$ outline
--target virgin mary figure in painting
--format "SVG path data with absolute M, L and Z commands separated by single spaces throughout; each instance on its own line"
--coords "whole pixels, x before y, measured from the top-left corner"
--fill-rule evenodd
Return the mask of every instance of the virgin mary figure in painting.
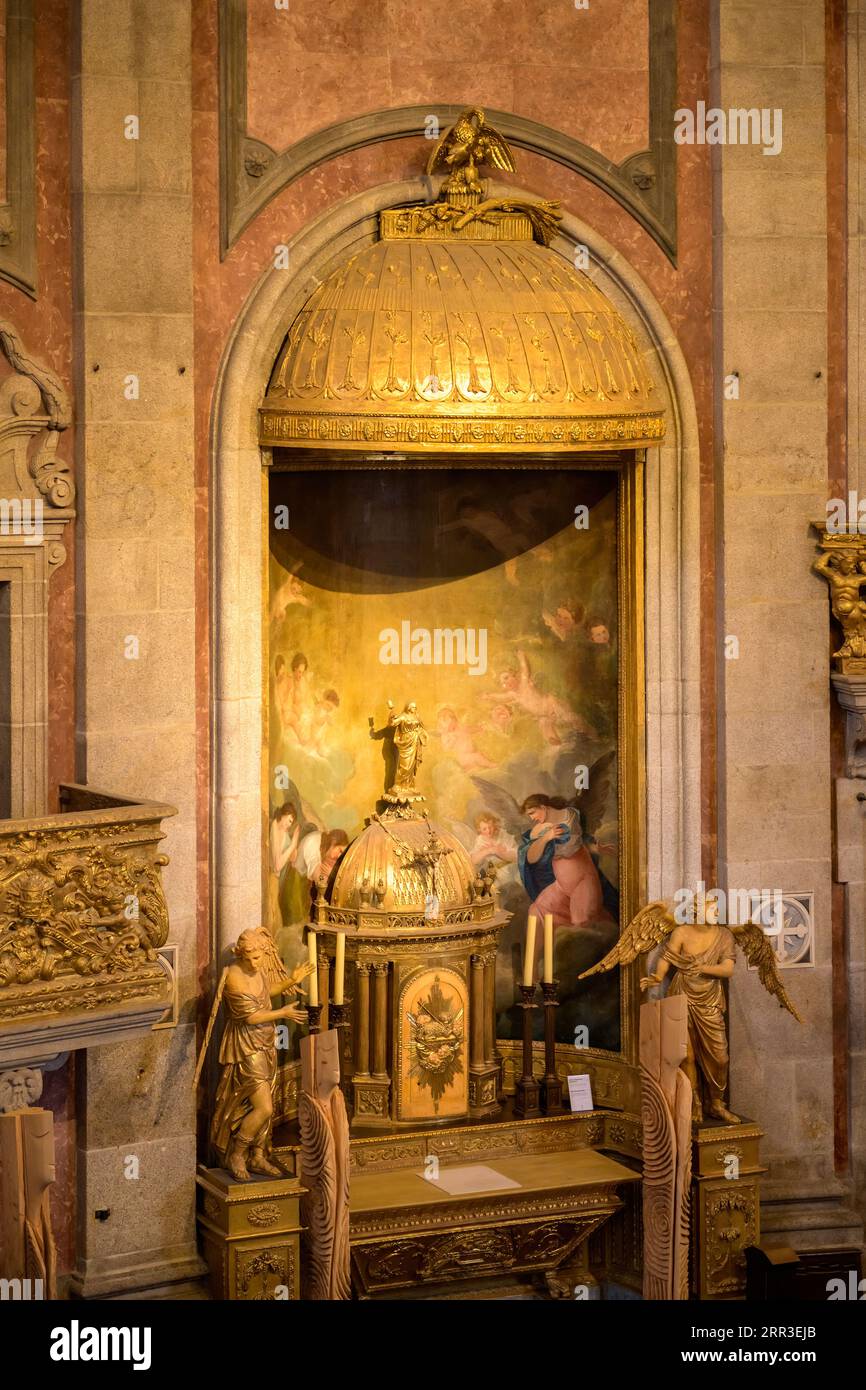
M 520 810 L 530 819 L 531 825 L 523 834 L 518 850 L 518 863 L 523 884 L 531 901 L 529 912 L 541 917 L 551 913 L 555 925 L 583 926 L 587 923 L 609 921 L 610 917 L 604 905 L 602 884 L 597 867 L 584 842 L 578 810 L 561 798 L 538 793 L 526 798 Z

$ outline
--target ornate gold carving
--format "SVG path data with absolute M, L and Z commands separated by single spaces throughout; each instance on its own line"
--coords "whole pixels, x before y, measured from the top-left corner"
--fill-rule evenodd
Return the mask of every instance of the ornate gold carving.
M 529 451 L 648 444 L 664 437 L 664 415 L 635 337 L 627 323 L 591 280 L 548 247 L 559 214 L 555 203 L 483 197 L 478 163 L 497 161 L 495 168 L 514 168 L 510 151 L 479 109 L 469 109 L 443 137 L 431 156 L 430 171 L 448 171 L 438 198 L 430 206 L 389 209 L 381 214 L 380 241 L 350 259 L 317 288 L 292 326 L 275 368 L 261 415 L 260 440 L 266 446 L 330 445 L 350 449 Z
M 598 1222 L 584 1219 L 538 1222 L 497 1229 L 490 1228 L 459 1230 L 425 1240 L 399 1238 L 392 1242 L 367 1247 L 358 1245 L 352 1250 L 356 1265 L 360 1267 L 364 1286 L 371 1290 L 471 1278 L 514 1270 L 552 1268 L 566 1258 Z
M 369 1167 L 378 1170 L 385 1167 L 395 1168 L 417 1163 L 423 1164 L 426 1154 L 425 1141 L 420 1139 L 406 1143 L 389 1144 L 385 1150 L 379 1145 L 371 1147 L 355 1142 L 350 1147 L 350 1167 L 362 1169 Z
M 240 1253 L 237 1258 L 236 1278 L 238 1299 L 254 1301 L 264 1301 L 273 1300 L 278 1285 L 283 1285 L 292 1290 L 294 1281 L 294 1254 L 290 1247 L 282 1246 L 263 1250 Z
M 516 1196 L 509 1200 L 482 1198 L 472 1202 L 437 1202 L 434 1207 L 400 1208 L 399 1219 L 403 1227 L 419 1231 L 459 1225 L 472 1221 L 499 1222 L 522 1219 L 532 1216 L 557 1216 L 571 1211 L 602 1210 L 607 1213 L 616 1209 L 621 1204 L 612 1184 L 601 1184 L 592 1188 L 551 1193 L 543 1197 Z M 352 1240 L 380 1235 L 392 1229 L 394 1216 L 373 1212 L 356 1214 L 352 1218 Z
M 261 1228 L 265 1228 L 275 1225 L 280 1217 L 280 1208 L 274 1203 L 260 1203 L 251 1207 L 247 1213 L 247 1219 L 250 1225 Z M 205 1211 L 209 1210 L 205 1202 Z
M 387 1090 L 363 1085 L 356 1083 L 355 1088 L 355 1113 L 364 1115 L 384 1116 L 387 1112 Z
M 706 1213 L 707 1246 L 706 1251 L 706 1297 L 743 1293 L 745 1277 L 744 1250 L 757 1241 L 756 1211 L 757 1195 L 753 1184 L 732 1186 L 729 1182 L 725 1191 L 718 1190 L 707 1198 Z
M 735 1145 L 729 1145 L 717 1149 L 715 1153 L 716 1160 L 719 1164 L 724 1166 L 731 1156 L 740 1159 L 743 1157 L 743 1149 Z
M 47 818 L 44 828 L 0 838 L 0 1022 L 48 1012 L 89 1009 L 130 998 L 165 994 L 168 986 L 156 952 L 168 935 L 168 918 L 159 869 L 168 862 L 166 855 L 142 856 L 141 841 L 158 835 L 138 835 L 135 845 L 86 843 L 100 837 L 100 827 L 55 828 L 58 818 Z M 128 824 L 105 827 L 107 841 L 130 829 Z
M 277 411 L 264 406 L 260 418 L 260 442 L 264 447 L 320 445 L 368 450 L 386 446 L 407 451 L 468 449 L 482 452 L 547 451 L 600 448 L 621 445 L 638 448 L 660 442 L 666 432 L 661 414 L 637 414 L 627 418 L 600 414 L 585 420 L 562 414 L 546 418 L 511 419 L 504 417 L 468 420 L 462 416 L 437 414 L 426 418 L 404 418 L 383 413 L 374 418 L 368 415 L 317 411 Z
M 833 654 L 836 671 L 843 674 L 866 674 L 866 601 L 862 589 L 866 582 L 866 537 L 858 532 L 830 533 L 815 522 L 814 527 L 819 533 L 822 552 L 814 561 L 812 568 L 828 582 L 832 614 L 842 629 L 842 643 Z

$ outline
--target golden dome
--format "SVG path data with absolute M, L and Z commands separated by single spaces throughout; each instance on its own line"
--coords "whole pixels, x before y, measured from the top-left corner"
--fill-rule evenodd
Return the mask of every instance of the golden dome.
M 274 369 L 260 417 L 262 445 L 404 451 L 548 451 L 648 445 L 664 436 L 664 414 L 657 391 L 629 325 L 588 276 L 533 236 L 539 231 L 535 204 L 492 202 L 468 210 L 447 204 L 389 210 L 381 215 L 380 240 L 347 261 L 320 284 L 292 324 Z
M 404 929 L 429 927 L 433 922 L 457 924 L 492 919 L 497 912 L 491 890 L 492 880 L 479 879 L 465 847 L 447 830 L 424 816 L 386 813 L 374 817 L 344 853 L 329 891 L 313 908 L 313 926 L 345 929 L 395 926 Z

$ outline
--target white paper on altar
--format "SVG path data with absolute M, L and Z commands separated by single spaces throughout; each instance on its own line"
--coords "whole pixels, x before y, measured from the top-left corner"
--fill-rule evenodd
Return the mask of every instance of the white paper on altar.
M 417 1174 L 423 1180 L 451 1195 L 459 1195 L 515 1188 L 519 1188 L 521 1184 L 485 1165 L 469 1165 L 457 1167 L 441 1167 L 436 1178 L 428 1177 L 422 1173 Z

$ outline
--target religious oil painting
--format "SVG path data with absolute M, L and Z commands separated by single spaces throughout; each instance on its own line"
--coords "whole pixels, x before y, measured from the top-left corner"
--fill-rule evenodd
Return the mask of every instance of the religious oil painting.
M 607 469 L 328 468 L 271 472 L 270 499 L 268 879 L 270 923 L 287 966 L 301 959 L 312 879 L 334 867 L 383 794 L 383 748 L 374 735 L 388 720 L 389 700 L 397 712 L 413 701 L 425 732 L 417 783 L 426 813 L 460 840 L 480 875 L 495 871 L 495 897 L 511 919 L 502 933 L 496 965 L 496 1036 L 513 1040 L 520 1035 L 519 987 L 528 914 L 538 917 L 536 979 L 541 979 L 542 917 L 551 913 L 554 926 L 554 973 L 560 984 L 557 1039 L 616 1052 L 620 1046 L 619 986 L 615 976 L 577 977 L 606 954 L 619 932 L 618 695 L 617 473 Z

